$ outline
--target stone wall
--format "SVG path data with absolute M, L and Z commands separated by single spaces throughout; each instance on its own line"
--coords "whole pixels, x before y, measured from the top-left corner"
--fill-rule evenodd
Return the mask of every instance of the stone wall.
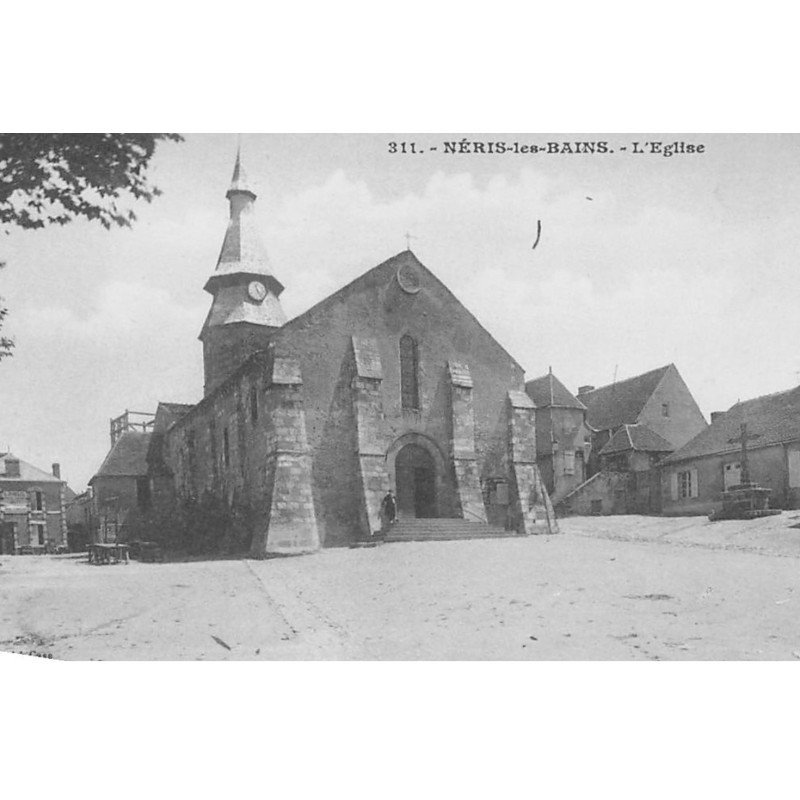
M 348 543 L 356 530 L 363 530 L 360 509 L 351 499 L 360 495 L 362 483 L 356 459 L 343 459 L 343 454 L 353 450 L 353 338 L 371 340 L 381 364 L 380 388 L 385 440 L 391 444 L 411 435 L 421 437 L 436 460 L 451 461 L 452 385 L 447 362 L 468 365 L 473 386 L 471 391 L 474 428 L 475 469 L 479 480 L 507 476 L 506 452 L 507 446 L 506 392 L 510 388 L 521 390 L 524 386 L 524 371 L 460 304 L 457 298 L 407 252 L 371 271 L 274 333 L 275 351 L 299 360 L 304 383 L 307 432 L 313 459 L 313 485 L 321 539 L 325 545 Z M 420 410 L 403 409 L 401 403 L 399 349 L 400 338 L 408 333 L 418 344 Z M 441 515 L 459 517 L 454 465 L 449 466 L 438 487 Z M 399 289 L 394 273 L 407 265 L 417 270 L 419 291 L 412 294 Z M 377 471 L 372 477 L 374 486 L 382 478 Z
M 312 491 L 312 461 L 306 434 L 302 378 L 296 360 L 278 357 L 270 350 L 254 357 L 170 428 L 165 437 L 165 455 L 173 473 L 176 492 L 180 496 L 199 499 L 207 492 L 231 506 L 246 507 L 250 513 L 253 526 L 252 555 L 258 557 L 270 554 L 310 552 L 320 547 Z
M 275 329 L 244 322 L 211 327 L 202 332 L 205 383 L 204 394 L 208 395 L 243 365 L 251 355 L 268 347 L 270 335 Z
M 511 505 L 513 520 L 512 527 L 525 534 L 544 533 L 558 533 L 558 526 L 549 497 L 540 476 L 536 462 L 535 418 L 533 401 L 523 391 L 508 391 L 507 398 L 508 430 L 507 436 Z
M 623 514 L 627 513 L 630 473 L 624 472 L 602 471 L 597 473 L 591 478 L 563 499 L 557 506 L 557 511 L 561 516 L 576 515 L 600 515 Z

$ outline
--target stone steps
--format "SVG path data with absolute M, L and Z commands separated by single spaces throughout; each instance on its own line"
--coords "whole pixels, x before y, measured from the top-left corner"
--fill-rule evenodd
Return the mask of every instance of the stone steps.
M 510 531 L 481 522 L 462 519 L 432 518 L 430 519 L 402 519 L 392 525 L 386 533 L 384 541 L 389 542 L 416 541 L 436 541 L 514 537 L 521 535 L 514 531 Z

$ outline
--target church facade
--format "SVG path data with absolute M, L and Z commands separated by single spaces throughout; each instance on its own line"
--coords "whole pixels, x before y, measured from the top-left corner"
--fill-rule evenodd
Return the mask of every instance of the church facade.
M 209 494 L 246 511 L 253 534 L 252 555 L 291 554 L 367 541 L 388 528 L 381 504 L 388 491 L 395 493 L 399 521 L 459 519 L 475 534 L 552 532 L 558 528 L 536 464 L 535 405 L 525 391 L 524 371 L 438 278 L 408 249 L 383 262 L 288 323 L 279 302 L 283 289 L 255 228 L 253 209 L 256 198 L 237 159 L 229 192 L 230 220 L 217 266 L 204 286 L 213 299 L 202 332 L 205 380 L 204 399 L 181 413 L 163 432 L 162 457 L 177 499 Z

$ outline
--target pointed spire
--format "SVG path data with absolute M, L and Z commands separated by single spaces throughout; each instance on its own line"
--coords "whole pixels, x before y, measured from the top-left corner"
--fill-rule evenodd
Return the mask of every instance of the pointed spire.
M 230 189 L 226 192 L 226 197 L 230 200 L 232 196 L 239 193 L 250 195 L 253 201 L 257 197 L 256 193 L 251 189 L 245 172 L 241 164 L 241 146 L 237 146 L 237 154 Z
M 228 285 L 231 281 L 238 282 L 248 276 L 260 279 L 275 298 L 280 295 L 284 287 L 273 275 L 269 257 L 257 229 L 254 211 L 255 192 L 251 190 L 242 162 L 240 146 L 237 151 L 231 184 L 226 194 L 230 204 L 230 219 L 215 271 L 206 283 L 205 289 L 213 294 L 222 280 Z

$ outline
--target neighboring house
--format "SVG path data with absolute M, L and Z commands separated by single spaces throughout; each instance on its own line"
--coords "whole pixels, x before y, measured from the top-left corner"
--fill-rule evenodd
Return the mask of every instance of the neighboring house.
M 581 386 L 577 397 L 587 408 L 586 422 L 594 430 L 589 471 L 591 475 L 601 467 L 601 452 L 614 434 L 625 425 L 637 425 L 639 436 L 646 436 L 645 428 L 670 444 L 672 450 L 678 449 L 708 426 L 691 393 L 674 364 L 669 365 L 600 388 Z
M 658 466 L 662 459 L 706 428 L 707 424 L 697 404 L 674 364 L 669 365 L 601 388 L 581 386 L 576 398 L 586 406 L 586 423 L 592 431 L 591 453 L 587 467 L 588 481 L 563 497 L 557 510 L 565 514 L 609 514 L 632 513 L 653 514 L 662 513 L 661 481 Z
M 119 424 L 116 434 L 112 435 L 112 447 L 96 474 L 89 481 L 93 498 L 93 511 L 96 521 L 95 534 L 99 542 L 112 542 L 125 539 L 125 529 L 137 511 L 150 510 L 152 497 L 147 458 L 153 433 L 128 428 L 127 411 L 123 418 L 116 418 Z
M 90 509 L 92 536 L 102 543 L 128 539 L 128 530 L 139 517 L 172 503 L 174 499 L 173 477 L 165 462 L 164 451 L 165 431 L 193 406 L 185 404 L 161 402 L 155 414 L 127 411 L 110 422 L 111 448 L 100 468 L 90 481 L 91 504 Z
M 535 403 L 536 443 L 537 461 L 543 481 L 553 504 L 557 504 L 563 497 L 585 481 L 587 476 L 587 462 L 591 447 L 591 431 L 585 423 L 586 408 L 550 370 L 546 375 L 527 381 L 525 385 L 526 392 Z
M 660 476 L 657 467 L 660 461 L 674 449 L 672 444 L 643 424 L 625 424 L 616 431 L 599 453 L 601 472 L 614 472 L 625 473 L 629 476 L 625 489 L 624 508 L 626 513 L 656 514 L 661 512 L 661 489 Z M 616 499 L 619 506 L 619 487 L 616 487 Z
M 52 472 L 48 473 L 20 459 L 11 453 L 0 453 L 0 554 L 18 554 L 22 552 L 54 551 L 67 546 L 67 530 L 65 508 L 67 501 L 74 496 L 60 476 L 60 467 L 56 462 L 52 466 Z
M 770 504 L 773 508 L 800 508 L 800 386 L 791 390 L 737 403 L 726 412 L 713 414 L 710 426 L 663 461 L 661 481 L 664 513 L 673 515 L 692 514 L 703 515 L 721 507 L 721 492 L 741 483 L 741 424 L 747 424 L 747 456 L 751 481 L 771 489 Z

